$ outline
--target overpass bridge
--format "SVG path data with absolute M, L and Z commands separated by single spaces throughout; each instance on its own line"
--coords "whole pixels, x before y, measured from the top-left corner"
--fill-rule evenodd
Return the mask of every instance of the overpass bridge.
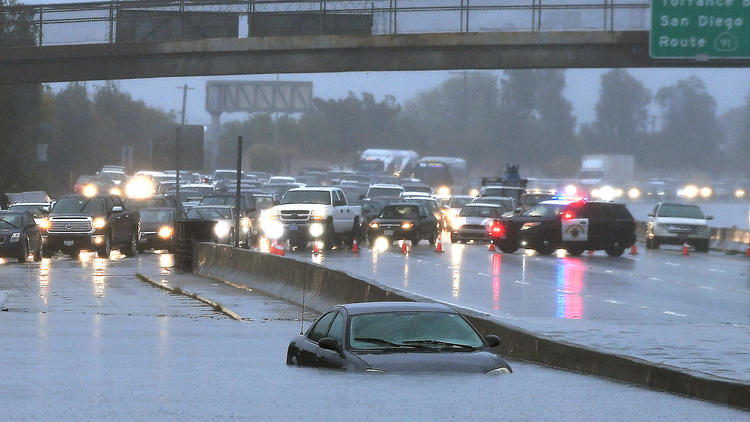
M 0 39 L 0 83 L 15 83 L 244 74 L 477 69 L 669 67 L 748 67 L 749 59 L 653 59 L 649 55 L 650 2 L 616 3 L 612 0 L 546 0 L 430 0 L 324 1 L 296 0 L 264 1 L 246 0 L 172 1 L 162 0 L 145 2 L 137 0 L 22 6 L 0 10 L 0 19 L 15 21 L 15 28 L 27 36 Z

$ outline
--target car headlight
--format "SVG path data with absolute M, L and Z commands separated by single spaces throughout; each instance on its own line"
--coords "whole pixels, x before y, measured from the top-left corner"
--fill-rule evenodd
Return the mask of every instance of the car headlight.
M 106 219 L 105 219 L 101 217 L 98 217 L 93 220 L 93 227 L 96 229 L 101 229 L 105 227 L 106 225 Z
M 459 217 L 455 217 L 451 222 L 451 225 L 454 230 L 459 230 L 464 223 L 464 219 Z
M 39 224 L 38 224 L 41 229 L 46 230 L 49 228 L 50 224 L 49 219 L 45 218 L 41 220 Z
M 13 233 L 11 236 L 10 241 L 13 242 L 18 242 L 20 238 L 20 233 Z
M 218 221 L 214 228 L 214 232 L 218 238 L 224 238 L 228 236 L 231 228 L 229 224 L 223 221 Z
M 369 225 L 370 228 L 374 229 L 378 229 L 379 227 L 379 223 L 377 222 L 371 222 Z
M 158 231 L 158 236 L 164 239 L 166 239 L 172 237 L 173 233 L 173 231 L 172 227 L 168 226 L 162 226 Z
M 92 197 L 96 195 L 98 191 L 98 189 L 96 185 L 90 184 L 88 184 L 83 187 L 82 194 L 87 197 Z
M 405 222 L 401 224 L 401 228 L 405 230 L 409 230 L 414 226 L 413 223 L 409 222 Z
M 317 211 L 313 211 L 311 216 L 313 220 L 320 221 L 324 219 L 325 217 L 322 212 Z
M 263 223 L 261 228 L 266 236 L 270 239 L 278 239 L 282 237 L 284 233 L 284 227 L 282 223 L 278 221 L 269 220 Z
M 310 235 L 317 238 L 323 235 L 324 229 L 324 228 L 323 224 L 319 223 L 314 223 L 310 225 L 309 230 Z
M 121 191 L 119 188 L 115 187 L 114 187 L 110 189 L 109 192 L 110 195 L 121 196 Z
M 511 372 L 509 368 L 503 367 L 499 367 L 501 368 L 496 368 L 486 372 L 486 374 L 493 375 L 501 375 L 510 374 Z

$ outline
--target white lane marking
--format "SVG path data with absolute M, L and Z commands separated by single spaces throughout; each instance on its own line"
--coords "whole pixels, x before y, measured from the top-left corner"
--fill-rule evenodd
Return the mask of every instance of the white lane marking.
M 674 266 L 677 267 L 681 265 L 677 263 L 668 262 L 665 262 L 665 266 L 666 265 Z
M 606 299 L 605 302 L 613 304 L 620 305 L 624 303 L 616 300 L 610 299 Z
M 606 270 L 603 272 L 608 273 L 613 273 L 613 271 L 611 270 Z
M 714 287 L 706 286 L 698 286 L 698 288 L 706 289 L 711 290 L 715 290 L 715 288 Z
M 670 311 L 665 311 L 662 313 L 666 314 L 681 317 L 686 317 L 687 315 L 682 314 Z
M 514 280 L 514 283 L 525 285 L 529 285 L 532 283 L 528 282 L 527 282 L 519 280 Z
M 725 270 L 717 269 L 712 269 L 714 268 L 710 269 L 709 268 L 709 272 L 725 273 Z
M 650 280 L 659 281 L 663 281 L 665 280 L 657 277 L 649 277 Z
M 490 274 L 482 273 L 481 272 L 477 272 L 477 275 L 484 276 L 490 276 Z

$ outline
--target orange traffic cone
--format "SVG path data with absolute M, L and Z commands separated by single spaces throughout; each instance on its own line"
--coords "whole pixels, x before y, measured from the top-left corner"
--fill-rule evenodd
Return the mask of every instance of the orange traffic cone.
M 358 254 L 359 252 L 358 243 L 356 238 L 354 238 L 352 244 L 351 253 L 354 254 Z
M 318 246 L 318 241 L 314 241 L 313 244 L 313 255 L 319 255 L 320 253 L 319 244 Z
M 402 254 L 406 254 L 408 253 L 408 249 L 407 245 L 406 240 L 402 240 L 402 246 L 401 250 Z
M 636 244 L 634 243 L 631 248 L 630 253 L 630 255 L 638 255 Z
M 495 252 L 496 250 L 494 243 L 494 242 L 491 241 L 489 244 L 488 249 L 488 251 Z
M 276 240 L 272 240 L 269 249 L 269 253 L 275 255 L 279 254 L 278 253 L 277 242 Z
M 443 253 L 443 249 L 442 244 L 441 234 L 438 234 L 438 237 L 436 241 L 436 247 L 435 252 L 438 253 Z
M 689 247 L 686 241 L 685 243 L 684 241 L 682 251 L 682 255 L 685 256 L 689 255 Z

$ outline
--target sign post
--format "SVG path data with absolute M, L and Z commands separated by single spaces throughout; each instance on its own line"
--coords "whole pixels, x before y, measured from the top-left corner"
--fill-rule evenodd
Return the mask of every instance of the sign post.
M 713 58 L 750 58 L 750 0 L 652 0 L 650 39 L 650 57 L 655 58 L 672 58 L 706 60 Z

